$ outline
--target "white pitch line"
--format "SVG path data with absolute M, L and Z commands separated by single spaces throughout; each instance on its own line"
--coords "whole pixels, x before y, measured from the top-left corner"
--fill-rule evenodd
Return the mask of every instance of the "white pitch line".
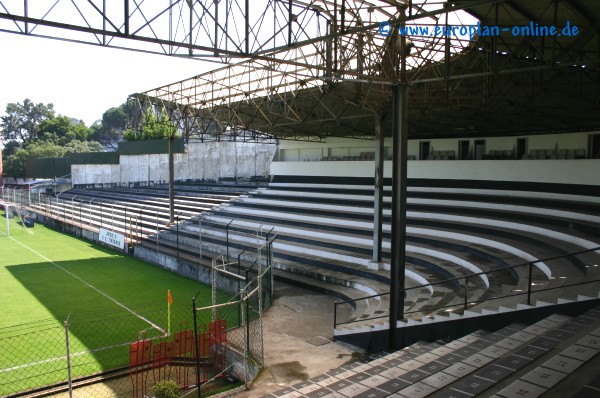
M 75 274 L 62 267 L 38 252 L 12 237 L 9 238 L 14 241 L 37 255 L 55 266 L 97 292 L 106 298 L 114 303 L 150 325 L 153 328 L 159 331 L 164 334 L 167 332 L 164 329 L 154 323 L 131 309 L 120 302 L 94 286 Z
M 50 358 L 26 364 L 24 364 L 4 369 L 0 369 L 0 373 L 3 373 L 38 365 L 51 362 L 54 362 L 67 359 L 66 355 L 63 356 Z M 81 356 L 88 354 L 93 354 L 93 353 L 112 349 L 120 347 L 124 347 L 129 346 L 137 341 L 132 341 L 99 348 L 91 350 L 83 351 L 69 354 L 70 357 L 74 357 Z M 155 340 L 158 338 L 152 338 L 149 340 Z

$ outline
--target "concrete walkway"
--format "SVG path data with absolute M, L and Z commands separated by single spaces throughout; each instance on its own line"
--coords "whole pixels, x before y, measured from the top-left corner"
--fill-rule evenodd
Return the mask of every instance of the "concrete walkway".
M 330 370 L 362 358 L 364 354 L 360 348 L 345 344 L 333 342 L 333 318 L 334 298 L 279 282 L 275 282 L 275 300 L 273 305 L 265 314 L 263 320 L 264 337 L 265 369 L 254 382 L 249 390 L 238 393 L 235 397 L 260 397 L 324 373 Z

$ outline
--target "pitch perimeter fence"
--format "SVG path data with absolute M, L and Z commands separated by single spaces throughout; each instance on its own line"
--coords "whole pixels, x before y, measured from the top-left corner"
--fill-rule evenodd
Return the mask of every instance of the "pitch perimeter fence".
M 171 305 L 170 313 L 164 302 L 130 306 L 129 313 L 99 312 L 71 314 L 62 322 L 54 318 L 0 328 L 0 396 L 15 397 L 49 393 L 80 397 L 141 397 L 149 395 L 154 384 L 163 380 L 174 380 L 178 385 L 183 395 L 195 396 L 221 388 L 247 386 L 264 367 L 264 352 L 262 322 L 263 311 L 271 305 L 273 280 L 270 253 L 270 241 L 256 253 L 248 254 L 242 262 L 227 263 L 222 255 L 213 260 L 213 296 L 199 301 L 208 304 L 203 306 L 186 302 Z M 171 330 L 167 330 L 170 315 Z
M 71 385 L 74 396 L 119 397 L 131 396 L 132 386 L 129 371 L 129 356 L 130 346 L 137 341 L 140 331 L 151 341 L 161 341 L 168 338 L 167 331 L 168 307 L 163 301 L 130 306 L 131 312 L 77 313 L 66 316 L 63 322 L 53 318 L 16 325 L 0 329 L 0 396 L 21 396 L 50 391 L 68 393 Z M 192 313 L 188 302 L 171 305 L 170 315 L 173 325 L 173 334 L 183 328 L 189 328 L 192 324 Z

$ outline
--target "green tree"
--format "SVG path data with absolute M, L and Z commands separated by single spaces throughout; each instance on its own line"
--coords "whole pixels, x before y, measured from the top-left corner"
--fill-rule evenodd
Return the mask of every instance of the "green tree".
M 167 115 L 161 112 L 157 116 L 153 111 L 149 111 L 144 114 L 139 130 L 126 130 L 123 137 L 128 141 L 136 141 L 158 139 L 166 139 L 174 137 L 179 137 L 180 135 L 172 125 Z
M 26 164 L 29 159 L 63 157 L 70 153 L 103 151 L 103 147 L 100 143 L 90 140 L 92 131 L 82 121 L 61 115 L 55 116 L 52 104 L 35 104 L 27 98 L 23 103 L 11 103 L 7 105 L 6 115 L 1 118 L 2 133 L 4 140 L 4 148 L 2 152 L 4 163 L 3 174 L 16 177 L 23 177 L 26 173 Z
M 26 173 L 26 165 L 28 159 L 41 158 L 64 157 L 68 150 L 64 147 L 48 141 L 38 141 L 31 143 L 25 147 L 18 148 L 13 154 L 5 158 L 4 173 L 6 175 L 17 177 L 24 177 Z
M 118 148 L 118 142 L 122 141 L 124 133 L 127 127 L 128 113 L 128 106 L 126 102 L 117 107 L 113 107 L 105 111 L 100 122 L 91 126 L 91 137 L 106 147 L 115 150 Z
M 94 152 L 101 152 L 105 150 L 102 144 L 96 141 L 90 141 L 72 140 L 65 145 L 66 153 L 71 153 Z
M 84 141 L 88 139 L 91 133 L 89 128 L 81 121 L 60 115 L 59 116 L 45 120 L 39 126 L 38 140 L 50 141 L 61 145 L 65 145 L 71 141 L 76 140 Z
M 5 143 L 12 141 L 17 141 L 25 144 L 36 138 L 38 133 L 40 124 L 46 120 L 54 118 L 55 114 L 53 108 L 53 104 L 44 104 L 40 103 L 36 104 L 29 99 L 25 99 L 22 104 L 18 102 L 16 103 L 9 103 L 6 108 L 6 114 L 0 118 L 1 122 L 2 132 Z
M 9 141 L 5 143 L 4 148 L 2 151 L 3 159 L 5 159 L 16 152 L 16 150 L 20 148 L 21 144 L 17 141 Z

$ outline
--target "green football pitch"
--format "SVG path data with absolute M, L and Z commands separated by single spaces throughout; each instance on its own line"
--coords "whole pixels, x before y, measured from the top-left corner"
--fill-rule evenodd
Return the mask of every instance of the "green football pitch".
M 0 211 L 0 335 L 0 396 L 15 392 L 64 381 L 66 377 L 66 345 L 65 322 L 68 319 L 72 371 L 75 378 L 113 369 L 127 367 L 129 344 L 140 338 L 161 338 L 170 326 L 170 333 L 193 328 L 192 299 L 199 292 L 197 306 L 203 306 L 211 304 L 211 291 L 210 287 L 84 240 L 56 232 L 38 224 L 28 229 L 23 228 L 18 219 L 12 219 L 7 229 L 4 211 Z M 168 320 L 167 290 L 171 290 L 173 302 Z

